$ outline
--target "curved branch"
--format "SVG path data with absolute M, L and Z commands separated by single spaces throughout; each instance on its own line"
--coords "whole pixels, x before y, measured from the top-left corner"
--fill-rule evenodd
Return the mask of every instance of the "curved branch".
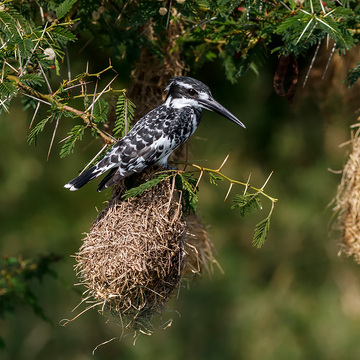
M 63 103 L 57 99 L 56 93 L 52 94 L 44 94 L 35 90 L 29 86 L 23 83 L 19 77 L 12 75 L 8 75 L 7 79 L 13 82 L 14 85 L 21 91 L 35 98 L 40 101 L 45 101 L 55 108 L 60 111 L 67 111 L 72 113 L 79 117 L 83 120 L 87 127 L 94 129 L 99 136 L 103 139 L 106 144 L 112 144 L 116 142 L 116 141 L 113 137 L 102 130 L 95 123 L 91 121 L 92 116 L 90 113 L 79 110 L 72 107 Z

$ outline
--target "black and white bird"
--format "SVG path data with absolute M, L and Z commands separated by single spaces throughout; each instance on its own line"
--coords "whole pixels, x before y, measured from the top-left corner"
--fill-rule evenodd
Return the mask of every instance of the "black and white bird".
M 165 102 L 151 111 L 139 120 L 129 132 L 112 147 L 101 161 L 65 185 L 65 187 L 73 191 L 77 190 L 93 179 L 110 170 L 98 186 L 98 192 L 133 174 L 142 172 L 146 168 L 155 164 L 160 166 L 167 167 L 167 160 L 171 153 L 182 144 L 194 133 L 200 122 L 203 108 L 217 113 L 245 128 L 244 124 L 213 98 L 210 89 L 203 83 L 190 77 L 181 76 L 172 78 L 165 90 L 168 92 Z

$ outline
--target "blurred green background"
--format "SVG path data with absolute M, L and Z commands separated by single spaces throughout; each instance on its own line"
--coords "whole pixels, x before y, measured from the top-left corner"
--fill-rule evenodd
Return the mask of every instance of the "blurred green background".
M 227 190 L 226 186 L 212 187 L 204 179 L 200 185 L 199 215 L 207 226 L 216 250 L 216 257 L 225 273 L 215 268 L 211 276 L 205 273 L 191 282 L 189 289 L 184 283 L 178 296 L 172 300 L 158 324 L 174 319 L 171 328 L 156 330 L 152 336 L 140 335 L 134 347 L 131 333 L 120 339 L 121 328 L 92 309 L 65 327 L 60 325 L 61 320 L 71 318 L 83 309 L 71 310 L 79 303 L 83 289 L 73 286 L 77 281 L 73 268 L 75 254 L 81 244 L 82 234 L 88 230 L 111 192 L 96 193 L 96 181 L 73 194 L 62 187 L 97 153 L 101 143 L 83 141 L 69 158 L 59 159 L 59 140 L 65 137 L 73 119 L 64 118 L 48 161 L 46 157 L 53 129 L 52 125 L 40 136 L 36 147 L 27 145 L 26 138 L 32 113 L 23 111 L 20 102 L 14 103 L 10 115 L 2 115 L 0 121 L 0 221 L 1 255 L 32 257 L 41 254 L 53 253 L 63 256 L 63 260 L 54 265 L 58 278 L 46 277 L 40 282 L 33 280 L 31 286 L 50 322 L 46 322 L 35 315 L 29 307 L 18 306 L 15 312 L 0 320 L 0 336 L 6 340 L 6 347 L 0 354 L 1 359 L 41 360 L 54 359 L 254 359 L 360 359 L 360 268 L 350 258 L 338 257 L 340 234 L 331 232 L 330 222 L 332 215 L 330 203 L 335 194 L 341 176 L 330 172 L 328 168 L 340 170 L 344 164 L 347 149 L 338 147 L 350 137 L 349 126 L 356 121 L 355 106 L 344 102 L 344 96 L 327 94 L 326 89 L 330 82 L 324 81 L 320 100 L 319 91 L 310 80 L 305 89 L 299 87 L 293 106 L 273 93 L 272 80 L 276 65 L 270 62 L 263 69 L 260 76 L 248 72 L 236 86 L 224 81 L 218 64 L 211 63 L 193 76 L 209 85 L 216 99 L 240 118 L 248 126 L 245 130 L 214 114 L 204 111 L 202 123 L 193 137 L 190 146 L 192 160 L 216 168 L 230 151 L 232 155 L 223 170 L 228 176 L 245 181 L 251 171 L 253 185 L 260 188 L 272 170 L 274 174 L 266 187 L 267 193 L 279 199 L 273 214 L 269 236 L 263 248 L 255 249 L 251 243 L 254 227 L 267 213 L 267 202 L 262 214 L 241 218 L 238 212 L 230 209 L 231 201 L 222 202 Z M 120 75 L 114 87 L 121 88 L 128 84 L 129 71 L 113 63 Z M 113 341 L 92 352 L 97 345 L 115 337 Z M 83 70 L 86 64 L 79 59 L 75 66 Z M 98 71 L 103 67 L 94 61 L 90 64 Z M 354 90 L 348 90 L 346 97 L 354 96 Z M 52 79 L 56 84 L 59 79 L 55 75 Z M 239 187 L 232 193 L 244 191 Z

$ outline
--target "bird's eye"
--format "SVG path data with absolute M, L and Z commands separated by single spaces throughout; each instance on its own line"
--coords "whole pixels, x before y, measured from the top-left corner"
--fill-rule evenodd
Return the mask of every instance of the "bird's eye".
M 188 91 L 189 95 L 193 96 L 197 94 L 196 90 L 195 90 L 192 88 L 188 89 Z

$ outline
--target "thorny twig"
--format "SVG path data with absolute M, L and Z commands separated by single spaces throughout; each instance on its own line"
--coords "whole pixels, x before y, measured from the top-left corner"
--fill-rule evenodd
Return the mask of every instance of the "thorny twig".
M 89 108 L 84 111 L 79 110 L 68 105 L 62 103 L 58 96 L 57 96 L 60 90 L 59 89 L 54 93 L 48 94 L 44 94 L 35 90 L 29 86 L 23 83 L 20 78 L 13 75 L 8 75 L 7 78 L 13 82 L 15 86 L 27 96 L 33 98 L 38 101 L 44 103 L 48 105 L 56 108 L 60 111 L 67 111 L 72 113 L 81 118 L 88 127 L 94 129 L 99 136 L 103 139 L 106 144 L 111 144 L 115 142 L 114 138 L 99 128 L 92 120 L 92 114 L 88 112 L 90 111 L 94 104 L 105 91 L 110 89 L 108 84 L 98 97 L 93 101 Z M 84 74 L 90 76 L 99 76 L 100 73 L 96 74 Z

